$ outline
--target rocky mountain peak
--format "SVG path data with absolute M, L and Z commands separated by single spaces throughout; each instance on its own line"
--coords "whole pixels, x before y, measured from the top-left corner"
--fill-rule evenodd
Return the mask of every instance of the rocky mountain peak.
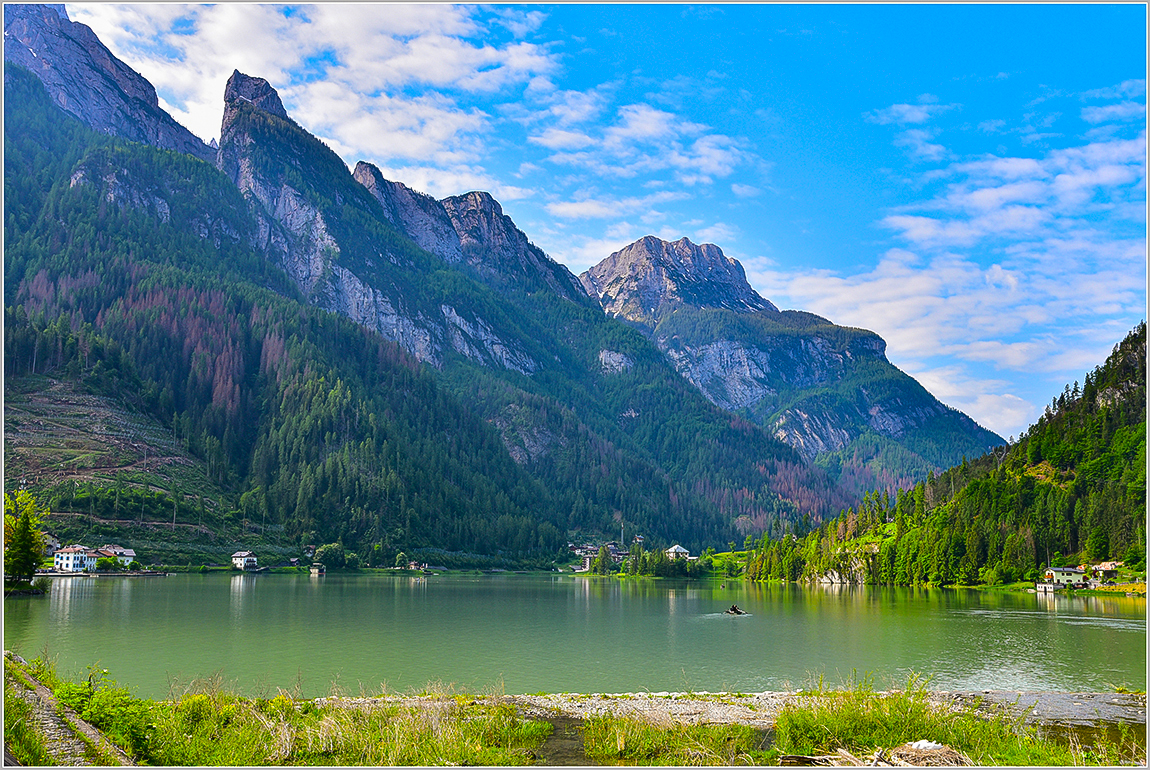
M 386 179 L 378 168 L 370 163 L 359 161 L 353 172 L 353 177 L 361 184 L 379 201 L 388 220 L 423 249 L 439 256 L 449 263 L 461 262 L 463 258 L 461 241 L 444 207 L 432 197 L 414 190 L 401 183 Z
M 557 263 L 531 242 L 527 237 L 504 212 L 498 201 L 489 192 L 473 191 L 459 196 L 445 198 L 440 203 L 447 214 L 460 240 L 465 260 L 482 275 L 495 276 L 534 287 L 545 286 L 563 297 L 579 302 L 586 302 L 579 280 L 562 265 Z
M 106 134 L 190 154 L 208 161 L 214 160 L 215 153 L 159 106 L 155 87 L 110 52 L 87 25 L 70 21 L 63 5 L 5 4 L 4 9 L 4 59 L 32 72 L 44 85 L 53 102 L 91 128 Z
M 680 306 L 723 308 L 739 312 L 777 312 L 777 307 L 759 295 L 747 282 L 744 270 L 738 261 L 728 257 L 715 244 L 695 244 L 685 237 L 671 243 L 653 236 L 647 236 L 609 256 L 579 277 L 587 293 L 597 298 L 607 312 L 652 328 L 660 319 Z
M 224 95 L 225 105 L 239 100 L 249 102 L 259 109 L 287 120 L 289 117 L 281 101 L 277 91 L 265 79 L 244 74 L 236 69 L 227 82 Z

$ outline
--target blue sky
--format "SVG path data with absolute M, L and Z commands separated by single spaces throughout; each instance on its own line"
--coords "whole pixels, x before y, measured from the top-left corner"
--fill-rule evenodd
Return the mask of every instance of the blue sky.
M 888 341 L 888 357 L 942 399 L 1004 436 L 1020 434 L 1054 395 L 1103 360 L 1113 345 L 1146 314 L 1146 10 L 1144 5 L 383 5 L 67 5 L 71 18 L 89 24 L 111 49 L 155 84 L 164 107 L 205 140 L 218 136 L 224 85 L 233 69 L 269 79 L 298 123 L 322 138 L 349 163 L 371 160 L 389 177 L 438 197 L 488 189 L 534 242 L 577 274 L 645 234 L 715 243 L 743 263 L 753 287 L 779 307 L 811 310 L 841 324 L 873 329 Z

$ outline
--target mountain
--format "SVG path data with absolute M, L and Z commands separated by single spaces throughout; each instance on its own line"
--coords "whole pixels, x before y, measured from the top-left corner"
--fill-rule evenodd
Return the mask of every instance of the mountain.
M 520 286 L 528 290 L 544 288 L 568 300 L 583 304 L 585 295 L 575 276 L 536 247 L 503 211 L 499 203 L 487 192 L 475 191 L 437 201 L 402 184 L 385 179 L 376 166 L 360 160 L 353 173 L 354 178 L 367 188 L 382 206 L 389 222 L 423 248 L 450 263 L 467 265 L 472 275 L 495 287 Z
M 249 244 L 260 232 L 239 189 L 213 166 L 187 155 L 96 134 L 54 107 L 37 78 L 14 64 L 5 71 L 6 386 L 30 392 L 84 391 L 121 419 L 75 422 L 95 450 L 26 479 L 36 497 L 67 519 L 66 532 L 144 537 L 151 552 L 196 553 L 207 541 L 197 528 L 208 525 L 221 543 L 249 540 L 271 549 L 339 541 L 372 563 L 389 563 L 397 550 L 431 547 L 518 559 L 550 557 L 562 546 L 565 525 L 547 491 L 509 456 L 495 429 L 442 389 L 434 374 L 394 344 L 347 319 L 304 303 L 292 280 Z M 38 468 L 18 445 L 7 475 Z M 164 447 L 165 467 L 157 467 L 156 446 Z
M 580 276 L 583 286 L 609 314 L 632 323 L 652 339 L 685 378 L 697 386 L 713 403 L 747 417 L 799 451 L 807 461 L 817 461 L 858 493 L 874 487 L 893 489 L 933 470 L 937 471 L 1003 442 L 1000 437 L 977 426 L 970 418 L 942 404 L 885 358 L 885 342 L 870 331 L 837 326 L 813 313 L 779 310 L 750 287 L 740 264 L 712 244 L 697 245 L 684 238 L 672 243 L 648 236 L 613 254 Z
M 557 494 L 557 506 L 574 512 L 571 525 L 610 531 L 619 520 L 654 531 L 728 533 L 736 520 L 740 536 L 809 516 L 816 520 L 837 500 L 825 475 L 804 467 L 798 456 L 767 434 L 739 422 L 707 403 L 642 336 L 601 313 L 572 274 L 533 245 L 488 193 L 477 192 L 437 201 L 383 178 L 375 167 L 360 162 L 352 175 L 334 153 L 276 109 L 267 112 L 258 106 L 270 86 L 236 71 L 228 83 L 218 165 L 249 201 L 260 233 L 252 245 L 283 268 L 309 302 L 345 316 L 389 338 L 432 367 L 459 398 L 501 432 L 507 451 Z
M 883 398 L 891 380 L 878 337 L 804 314 L 778 310 L 751 290 L 739 265 L 714 247 L 681 242 L 664 248 L 661 312 L 653 331 L 604 312 L 579 279 L 536 247 L 487 192 L 475 191 L 436 202 L 360 162 L 352 172 L 332 150 L 293 121 L 270 82 L 235 71 L 225 87 L 220 142 L 209 156 L 144 142 L 129 121 L 93 129 L 63 111 L 43 80 L 11 59 L 5 68 L 6 358 L 29 392 L 50 392 L 57 381 L 101 396 L 107 409 L 136 410 L 183 447 L 183 459 L 212 481 L 206 488 L 182 472 L 135 476 L 130 452 L 118 476 L 80 465 L 42 476 L 36 494 L 73 513 L 115 521 L 121 479 L 139 495 L 158 494 L 141 512 L 171 506 L 173 528 L 182 523 L 189 489 L 208 499 L 206 520 L 230 537 L 259 536 L 279 546 L 338 541 L 376 564 L 397 550 L 442 549 L 488 559 L 550 559 L 565 538 L 628 532 L 691 547 L 804 530 L 853 501 L 841 483 L 850 474 L 833 466 L 836 479 L 754 420 L 753 408 L 733 414 L 687 379 L 659 341 L 671 324 L 750 325 L 743 349 L 751 351 L 766 325 L 792 343 L 811 387 L 794 396 L 775 388 L 795 415 L 830 420 L 860 382 Z M 25 35 L 28 58 L 88 66 L 67 35 Z M 848 443 L 859 465 L 911 451 L 875 433 Z M 125 90 L 92 91 L 91 112 L 115 112 Z M 48 7 L 24 15 L 65 30 L 72 24 Z M 88 484 L 85 512 L 68 484 Z
M 684 307 L 708 307 L 728 309 L 737 312 L 778 311 L 773 304 L 759 296 L 747 282 L 741 264 L 725 255 L 713 244 L 696 245 L 685 237 L 672 243 L 648 236 L 609 256 L 579 277 L 588 295 L 597 298 L 605 311 L 651 330 L 664 318 Z
M 190 154 L 204 160 L 213 160 L 216 153 L 159 107 L 156 91 L 149 82 L 113 55 L 87 25 L 70 21 L 63 5 L 4 4 L 4 58 L 27 69 L 39 78 L 57 105 L 96 131 Z
M 1068 566 L 1112 560 L 1124 560 L 1127 570 L 1146 571 L 1146 327 L 1143 321 L 1116 345 L 1106 361 L 1052 399 L 1043 416 L 1013 444 L 930 477 L 896 496 L 874 494 L 801 540 L 788 538 L 762 543 L 748 572 L 752 577 L 897 584 L 993 584 L 1038 580 L 1044 566 Z
M 268 82 L 234 72 L 226 89 L 221 139 L 213 161 L 92 130 L 58 108 L 36 76 L 11 61 L 5 68 L 6 361 L 28 392 L 54 392 L 55 382 L 99 396 L 106 411 L 136 412 L 169 435 L 156 440 L 181 447 L 165 475 L 140 453 L 140 441 L 107 452 L 107 463 L 70 465 L 32 481 L 32 490 L 58 513 L 70 513 L 74 533 L 160 531 L 170 553 L 194 554 L 193 526 L 211 526 L 222 543 L 247 538 L 279 548 L 337 540 L 372 563 L 386 563 L 397 549 L 467 551 L 460 559 L 550 559 L 565 537 L 613 533 L 620 524 L 654 542 L 682 541 L 691 548 L 814 524 L 843 502 L 828 478 L 766 432 L 713 406 L 676 372 L 646 337 L 602 313 L 573 276 L 531 244 L 488 194 L 476 192 L 430 206 L 429 223 L 449 246 L 432 254 L 404 231 L 407 226 L 320 141 L 293 122 Z M 143 500 L 129 524 L 123 499 Z M 167 525 L 155 518 L 160 510 L 171 510 Z

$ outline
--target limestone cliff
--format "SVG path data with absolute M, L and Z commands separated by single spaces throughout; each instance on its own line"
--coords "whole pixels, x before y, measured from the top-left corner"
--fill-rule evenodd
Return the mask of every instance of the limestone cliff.
M 135 141 L 190 154 L 208 162 L 215 161 L 215 152 L 172 118 L 159 104 L 155 89 L 149 82 L 112 54 L 87 25 L 70 21 L 63 5 L 34 5 L 4 4 L 4 60 L 16 63 L 34 73 L 43 83 L 50 96 L 57 105 L 97 131 Z
M 365 187 L 380 203 L 389 221 L 422 248 L 441 257 L 447 263 L 457 263 L 463 260 L 462 244 L 450 218 L 442 205 L 432 197 L 414 190 L 401 183 L 385 179 L 377 167 L 361 160 L 354 169 L 353 177 Z
M 885 358 L 885 341 L 869 331 L 840 327 L 811 313 L 780 311 L 748 284 L 742 267 L 713 244 L 697 245 L 684 238 L 672 243 L 649 236 L 613 254 L 579 277 L 588 293 L 597 298 L 606 312 L 629 321 L 647 333 L 680 372 L 716 405 L 746 415 L 798 451 L 809 462 L 837 452 L 855 462 L 856 443 L 868 436 L 900 446 L 899 451 L 884 451 L 890 468 L 874 467 L 864 475 L 869 482 L 886 483 L 960 462 L 963 455 L 976 456 L 1001 439 L 938 401 Z M 871 439 L 868 453 L 882 454 Z
M 531 375 L 539 366 L 516 340 L 502 337 L 494 325 L 466 304 L 439 301 L 427 287 L 426 274 L 462 257 L 463 250 L 450 220 L 438 202 L 383 179 L 376 168 L 361 162 L 351 175 L 341 159 L 291 120 L 274 88 L 267 81 L 235 71 L 227 84 L 217 164 L 247 197 L 258 226 L 253 245 L 284 269 L 311 303 L 346 316 L 402 346 L 420 360 L 441 367 L 447 349 L 486 365 Z
M 503 211 L 501 206 L 489 193 L 475 191 L 459 196 L 445 198 L 441 202 L 461 242 L 465 261 L 481 276 L 497 284 L 503 282 L 531 291 L 543 289 L 552 291 L 565 299 L 582 303 L 586 301 L 582 287 L 576 277 L 564 266 L 557 263 L 536 247 Z
M 652 236 L 647 236 L 610 256 L 579 277 L 588 294 L 598 299 L 605 311 L 652 329 L 661 318 L 684 306 L 724 308 L 738 312 L 777 311 L 774 305 L 757 294 L 747 282 L 742 266 L 735 260 L 727 257 L 713 244 L 696 245 L 686 238 L 671 243 Z

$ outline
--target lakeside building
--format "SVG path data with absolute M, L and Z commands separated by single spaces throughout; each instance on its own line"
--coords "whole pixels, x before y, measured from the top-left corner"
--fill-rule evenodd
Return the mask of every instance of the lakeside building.
M 1076 567 L 1051 567 L 1046 569 L 1044 576 L 1046 582 L 1056 586 L 1072 586 L 1085 585 L 1087 576 L 1084 570 Z
M 682 558 L 690 560 L 690 554 L 688 550 L 677 544 L 676 544 L 666 550 L 665 553 L 670 560 L 674 560 Z
M 95 550 L 79 544 L 75 544 L 56 551 L 53 556 L 53 568 L 59 572 L 81 572 L 94 570 L 98 557 Z
M 106 544 L 97 549 L 100 557 L 114 558 L 119 561 L 122 566 L 127 567 L 137 558 L 135 551 L 129 548 L 123 548 L 117 545 L 111 544 Z
M 42 535 L 44 546 L 44 556 L 53 556 L 59 550 L 61 545 L 59 540 L 49 533 L 45 532 Z
M 258 565 L 256 555 L 249 551 L 239 551 L 232 555 L 231 560 L 234 568 L 244 570 L 257 569 Z

